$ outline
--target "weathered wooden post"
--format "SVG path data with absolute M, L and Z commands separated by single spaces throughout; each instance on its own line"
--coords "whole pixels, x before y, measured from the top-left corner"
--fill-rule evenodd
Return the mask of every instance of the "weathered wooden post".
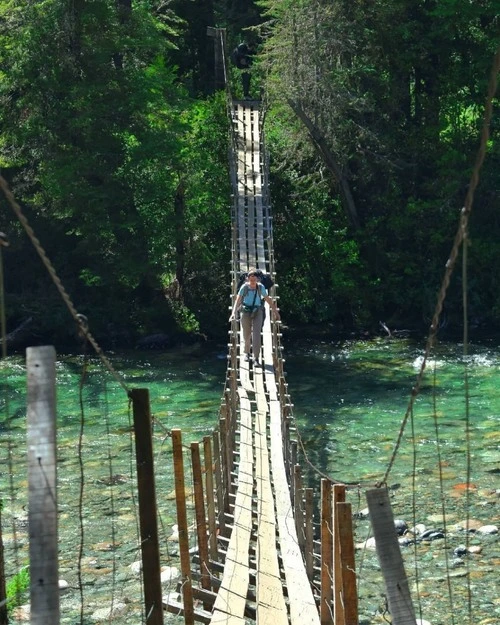
M 314 493 L 312 488 L 305 488 L 305 556 L 306 568 L 309 580 L 312 582 L 314 578 L 314 534 L 313 530 L 314 508 Z
M 29 532 L 31 623 L 43 625 L 50 623 L 56 625 L 60 622 L 58 568 L 58 546 L 56 468 L 56 400 L 55 377 L 55 349 L 51 346 L 27 348 L 27 440 L 28 462 L 29 504 Z
M 345 488 L 344 484 L 333 484 L 333 504 L 332 508 L 333 516 L 332 526 L 333 530 L 333 619 L 334 625 L 345 625 L 344 614 L 344 598 L 342 594 L 343 589 L 342 572 L 342 556 L 340 550 L 340 533 L 338 511 L 338 503 L 345 503 Z
M 306 539 L 305 535 L 304 502 L 303 498 L 304 496 L 302 478 L 302 474 L 300 465 L 296 464 L 294 468 L 294 481 L 293 479 L 294 489 L 295 518 L 297 537 L 302 554 L 305 554 L 305 547 Z
M 7 353 L 6 328 L 6 321 L 4 295 L 4 288 L 3 255 L 2 248 L 9 245 L 8 241 L 4 233 L 0 233 L 0 329 L 2 341 L 2 357 L 5 358 Z M 6 583 L 5 574 L 4 553 L 2 529 L 2 511 L 0 502 L 0 625 L 8 625 L 8 618 L 6 602 Z
M 333 602 L 333 537 L 332 522 L 333 518 L 332 509 L 332 484 L 330 480 L 322 478 L 321 483 L 321 589 L 320 612 L 320 619 L 321 625 L 331 625 L 333 618 L 332 606 Z
M 226 536 L 225 523 L 225 513 L 229 506 L 229 501 L 227 491 L 224 482 L 225 481 L 222 463 L 220 436 L 219 431 L 215 430 L 213 433 L 214 457 L 215 470 L 217 509 L 217 517 L 218 529 L 221 535 Z
M 142 564 L 144 585 L 145 608 L 148 625 L 163 625 L 163 602 L 162 597 L 156 501 L 154 474 L 154 467 L 149 394 L 148 389 L 133 389 L 130 393 L 133 405 L 133 411 L 136 451 L 136 459 L 140 524 Z
M 199 446 L 198 442 L 191 442 L 191 450 L 193 477 L 194 492 L 195 500 L 195 511 L 201 574 L 201 587 L 207 590 L 211 590 L 210 571 L 210 565 L 205 507 L 204 503 L 203 484 Z M 206 610 L 210 609 L 208 605 L 204 605 Z
M 183 606 L 185 625 L 194 625 L 194 608 L 192 582 L 192 576 L 190 562 L 188 531 L 184 476 L 184 468 L 182 450 L 182 437 L 180 429 L 172 429 L 172 435 L 174 466 L 176 501 L 178 528 L 180 560 L 181 564 Z
M 216 519 L 215 512 L 214 481 L 214 467 L 211 444 L 211 437 L 206 436 L 203 438 L 204 454 L 205 482 L 209 538 L 209 549 L 210 559 L 213 563 L 218 560 L 217 537 Z
M 344 607 L 345 625 L 358 625 L 358 603 L 356 581 L 355 558 L 354 543 L 352 521 L 352 507 L 350 503 L 337 503 L 337 509 L 338 527 L 339 531 L 342 566 L 343 599 Z
M 384 578 L 386 587 L 388 603 L 393 625 L 416 625 L 416 619 L 398 541 L 388 492 L 386 488 L 376 488 L 366 492 L 367 501 L 376 545 L 376 550 Z
M 226 80 L 224 69 L 224 65 L 225 37 L 226 33 L 225 29 L 212 27 L 208 26 L 207 29 L 207 35 L 214 40 L 214 46 L 215 90 L 224 89 Z
M 1 503 L 0 505 L 0 625 L 8 625 L 9 620 L 8 618 L 7 609 L 5 569 L 4 562 L 4 551 L 2 531 L 2 520 Z

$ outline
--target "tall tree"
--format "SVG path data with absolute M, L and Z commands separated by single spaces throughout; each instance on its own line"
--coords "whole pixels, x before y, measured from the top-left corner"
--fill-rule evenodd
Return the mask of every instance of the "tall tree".
M 79 285 L 86 285 L 87 306 L 103 307 L 102 298 L 123 297 L 123 288 L 132 294 L 127 305 L 131 316 L 135 306 L 144 303 L 144 294 L 161 290 L 156 263 L 149 250 L 160 248 L 164 256 L 175 240 L 173 222 L 174 202 L 182 129 L 179 110 L 180 92 L 174 82 L 175 74 L 167 65 L 168 51 L 167 41 L 153 16 L 139 3 L 133 5 L 101 0 L 92 3 L 48 1 L 30 3 L 20 11 L 16 0 L 3 6 L 3 73 L 0 79 L 1 117 L 1 158 L 18 194 L 30 207 L 40 228 L 50 228 L 59 242 L 66 241 L 53 250 L 57 267 L 71 267 L 73 277 L 72 292 L 79 292 Z M 175 264 L 175 254 L 171 253 L 164 261 Z M 116 319 L 125 311 L 116 308 Z

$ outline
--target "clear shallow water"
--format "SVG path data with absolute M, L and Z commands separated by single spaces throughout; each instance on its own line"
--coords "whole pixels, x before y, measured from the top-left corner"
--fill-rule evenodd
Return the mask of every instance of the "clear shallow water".
M 434 529 L 445 529 L 447 538 L 403 548 L 414 599 L 420 601 L 422 616 L 436 625 L 468 622 L 469 592 L 474 623 L 486 624 L 500 622 L 500 606 L 495 588 L 500 555 L 496 536 L 471 537 L 469 541 L 483 551 L 453 568 L 453 550 L 465 541 L 466 535 L 453 527 L 468 515 L 484 524 L 499 524 L 497 501 L 500 432 L 500 350 L 495 346 L 475 346 L 468 349 L 470 408 L 467 427 L 462 349 L 454 345 L 439 345 L 432 355 L 414 411 L 413 429 L 408 422 L 398 455 L 388 479 L 395 517 Z M 299 342 L 286 346 L 287 380 L 301 437 L 310 463 L 334 479 L 362 483 L 362 488 L 347 491 L 356 511 L 367 507 L 363 492 L 384 476 L 416 376 L 423 348 L 409 341 L 376 340 L 338 343 Z M 84 540 L 82 567 L 85 619 L 112 597 L 131 599 L 126 616 L 112 620 L 116 623 L 141 622 L 140 613 L 130 620 L 142 592 L 128 566 L 138 558 L 133 446 L 130 433 L 132 419 L 126 394 L 94 359 L 85 378 L 82 453 L 84 492 L 81 504 Z M 169 540 L 175 520 L 171 447 L 166 431 L 177 426 L 182 429 L 184 445 L 201 440 L 216 424 L 227 364 L 224 351 L 194 348 L 187 352 L 145 353 L 132 352 L 111 356 L 115 368 L 123 373 L 127 386 L 148 388 L 155 422 L 156 486 L 160 512 L 162 564 L 178 566 L 175 543 Z M 12 357 L 0 364 L 1 383 L 0 444 L 0 487 L 4 504 L 3 522 L 9 574 L 27 560 L 27 536 L 22 523 L 26 518 L 25 374 L 23 358 Z M 76 567 L 81 539 L 79 489 L 81 469 L 78 440 L 82 416 L 79 403 L 80 357 L 61 357 L 58 363 L 58 466 L 61 552 L 60 575 L 77 589 Z M 383 588 L 375 552 L 359 550 L 356 555 L 361 572 L 360 605 L 362 623 L 382 622 Z M 79 623 L 79 593 L 75 589 L 61 598 L 62 623 Z M 368 520 L 356 521 L 357 542 L 365 541 L 369 528 Z M 460 487 L 467 479 L 467 449 L 470 449 L 472 491 Z M 447 565 L 454 578 L 451 608 L 445 576 Z M 320 476 L 310 468 L 307 478 L 312 486 L 319 486 Z M 13 547 L 12 513 L 16 518 L 16 551 Z M 446 520 L 439 518 L 444 504 Z M 166 622 L 179 620 L 167 615 Z M 6 441 L 11 443 L 10 460 Z M 12 485 L 7 476 L 12 468 Z M 413 562 L 417 554 L 418 573 Z

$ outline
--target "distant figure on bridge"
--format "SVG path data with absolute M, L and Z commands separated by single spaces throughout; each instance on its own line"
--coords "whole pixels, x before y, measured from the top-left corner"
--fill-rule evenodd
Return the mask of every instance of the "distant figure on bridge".
M 242 77 L 243 95 L 245 99 L 249 99 L 250 85 L 251 76 L 250 73 L 250 68 L 252 64 L 254 52 L 248 44 L 244 42 L 242 42 L 234 49 L 231 58 L 236 67 L 242 71 Z
M 264 322 L 264 302 L 268 302 L 276 320 L 280 320 L 280 315 L 275 302 L 268 294 L 266 288 L 258 281 L 256 269 L 250 269 L 248 273 L 248 279 L 240 288 L 229 319 L 230 323 L 236 316 L 236 312 L 241 309 L 240 320 L 243 333 L 245 357 L 246 361 L 251 361 L 251 346 L 254 362 L 254 366 L 260 366 L 261 336 L 262 327 Z

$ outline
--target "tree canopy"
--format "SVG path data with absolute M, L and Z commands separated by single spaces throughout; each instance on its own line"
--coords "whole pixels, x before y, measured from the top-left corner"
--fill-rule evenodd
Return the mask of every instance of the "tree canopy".
M 486 91 L 494 55 L 499 43 L 500 0 L 385 1 L 265 0 L 226 1 L 161 0 L 0 0 L 0 167 L 79 310 L 88 316 L 97 335 L 112 344 L 128 344 L 144 334 L 159 332 L 198 332 L 214 337 L 226 334 L 225 312 L 229 294 L 230 194 L 227 157 L 229 129 L 224 91 L 215 91 L 213 42 L 207 35 L 207 26 L 225 27 L 229 48 L 245 38 L 257 46 L 252 82 L 263 95 L 267 144 L 270 151 L 275 244 L 281 296 L 290 323 L 316 324 L 343 329 L 377 329 L 380 319 L 393 326 L 424 328 L 429 322 L 479 144 Z M 470 228 L 469 277 L 471 317 L 475 325 L 491 328 L 500 326 L 500 289 L 494 268 L 500 250 L 498 177 L 500 154 L 497 98 L 490 137 Z M 73 332 L 71 323 L 21 227 L 2 198 L 2 227 L 12 244 L 5 254 L 5 280 L 8 324 L 12 327 L 33 316 L 39 336 L 66 342 Z M 461 323 L 461 276 L 452 283 L 444 317 L 452 327 Z M 239 94 L 238 72 L 232 67 L 233 92 Z

